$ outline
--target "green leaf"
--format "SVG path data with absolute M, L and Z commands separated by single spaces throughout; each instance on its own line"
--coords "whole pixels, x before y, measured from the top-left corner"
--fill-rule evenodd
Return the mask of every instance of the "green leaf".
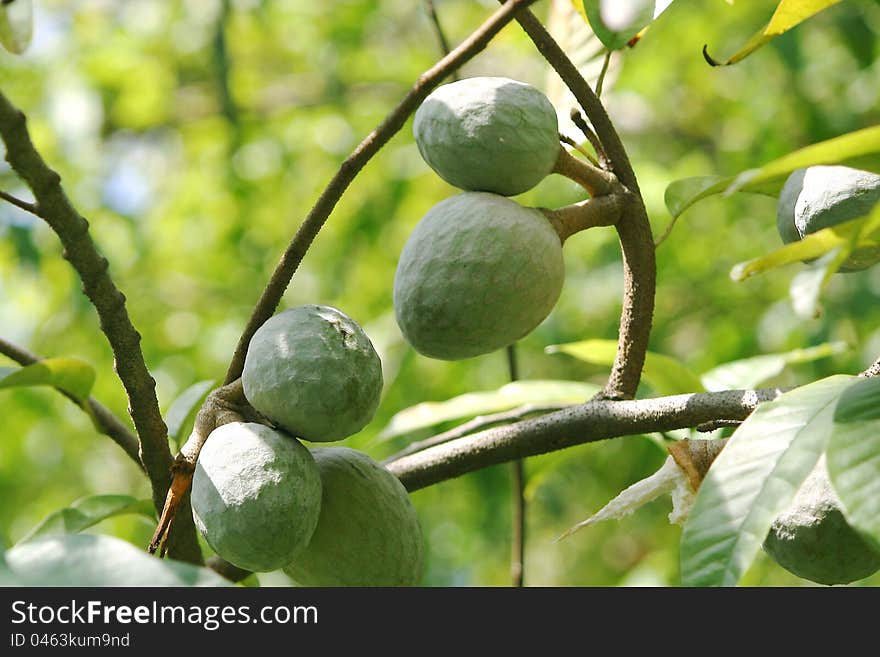
M 122 540 L 110 536 L 83 534 L 67 534 L 54 536 L 44 536 L 15 546 L 6 553 L 7 562 L 13 574 L 24 586 L 93 587 L 117 587 L 228 586 L 229 582 L 210 570 L 185 563 L 167 559 L 161 560 Z
M 880 126 L 872 126 L 802 148 L 779 158 L 759 168 L 748 170 L 739 174 L 728 188 L 725 193 L 758 189 L 780 189 L 788 175 L 794 170 L 820 164 L 838 164 L 880 173 Z
M 26 542 L 40 536 L 74 533 L 80 532 L 110 517 L 128 514 L 139 514 L 155 521 L 154 507 L 150 500 L 142 500 L 126 495 L 97 495 L 82 498 L 72 503 L 71 506 L 52 513 L 42 520 L 35 528 L 18 542 Z
M 56 387 L 72 395 L 81 403 L 87 399 L 93 386 L 96 374 L 92 366 L 80 359 L 69 357 L 45 359 L 24 367 L 16 368 L 0 367 L 0 388 L 47 385 Z
M 774 401 L 763 404 L 735 431 L 725 448 L 714 462 L 701 485 L 692 511 L 682 534 L 681 557 L 682 582 L 688 586 L 731 586 L 736 584 L 752 562 L 777 515 L 787 507 L 799 487 L 818 461 L 830 437 L 835 403 L 842 392 L 852 381 L 852 377 L 839 375 L 821 380 L 786 393 Z
M 880 419 L 880 377 L 871 377 L 856 382 L 843 393 L 835 408 L 834 423 L 841 424 L 869 421 Z
M 835 411 L 832 432 L 827 452 L 827 464 L 831 482 L 843 505 L 848 522 L 854 527 L 865 533 L 880 547 L 880 378 L 871 378 L 857 381 L 845 390 L 838 401 Z
M 643 31 L 671 2 L 659 2 L 655 0 L 572 0 L 572 3 L 588 22 L 596 35 L 609 50 L 621 49 L 632 44 L 633 39 Z
M 424 402 L 405 409 L 395 414 L 379 435 L 379 439 L 389 439 L 443 423 L 448 421 L 511 409 L 527 403 L 546 404 L 556 403 L 567 404 L 583 403 L 599 391 L 599 387 L 592 384 L 560 380 L 526 380 L 507 384 L 496 390 L 463 394 L 445 401 L 435 402 Z
M 704 389 L 698 376 L 678 360 L 668 356 L 648 351 L 643 369 L 643 378 L 658 394 L 667 395 L 703 391 Z M 564 353 L 593 364 L 612 366 L 616 355 L 617 341 L 595 339 L 564 344 L 552 345 L 545 348 L 545 353 Z
M 847 351 L 849 346 L 843 342 L 833 342 L 802 349 L 779 353 L 768 354 L 724 363 L 702 374 L 700 379 L 707 391 L 719 391 L 733 389 L 749 389 L 757 387 L 780 374 L 788 365 L 813 361 Z
M 667 186 L 664 195 L 664 199 L 666 206 L 673 218 L 677 218 L 692 205 L 698 201 L 709 196 L 722 193 L 730 184 L 734 178 L 715 175 L 711 176 L 702 176 L 690 177 L 674 181 Z
M 778 5 L 768 24 L 751 37 L 742 48 L 724 62 L 720 62 L 710 57 L 704 47 L 704 56 L 712 66 L 727 66 L 740 61 L 776 37 L 780 35 L 821 11 L 841 1 L 842 0 L 782 0 Z
M 14 0 L 0 4 L 0 45 L 14 54 L 21 54 L 31 42 L 33 29 L 33 13 L 32 0 Z
M 795 314 L 804 319 L 814 319 L 821 314 L 819 298 L 832 277 L 849 254 L 848 250 L 841 248 L 830 252 L 818 260 L 811 266 L 796 274 L 791 281 L 789 292 Z
M 803 239 L 783 246 L 757 258 L 734 265 L 731 270 L 730 277 L 737 282 L 742 281 L 754 275 L 790 264 L 821 257 L 833 251 L 842 247 L 849 241 L 845 233 L 846 229 L 843 225 L 823 229 L 807 235 Z
M 196 415 L 210 392 L 218 383 L 214 380 L 204 380 L 191 385 L 186 389 L 175 399 L 167 410 L 165 419 L 168 430 L 169 436 L 178 447 L 186 439 L 194 421 Z

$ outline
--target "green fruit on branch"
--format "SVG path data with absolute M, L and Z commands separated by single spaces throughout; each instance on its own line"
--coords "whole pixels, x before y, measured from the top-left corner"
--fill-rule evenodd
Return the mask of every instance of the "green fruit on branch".
M 843 166 L 813 166 L 795 171 L 787 178 L 780 194 L 777 207 L 777 229 L 785 244 L 802 239 L 807 234 L 867 215 L 880 199 L 880 175 Z M 855 250 L 843 264 L 839 271 L 849 272 L 864 269 L 880 262 L 880 247 L 867 247 Z
M 318 523 L 322 495 L 320 475 L 312 454 L 297 440 L 262 424 L 233 422 L 212 431 L 199 454 L 192 482 L 191 499 L 194 521 L 207 542 L 221 557 L 239 567 L 258 572 L 276 570 L 286 565 L 306 546 Z
M 505 197 L 481 192 L 467 192 L 439 202 L 423 218 L 413 231 L 400 256 L 394 280 L 393 301 L 398 323 L 405 338 L 418 352 L 430 357 L 449 360 L 463 359 L 488 353 L 513 343 L 533 330 L 552 310 L 560 294 L 564 280 L 564 265 L 560 238 L 542 210 L 523 207 Z
M 323 493 L 319 522 L 309 544 L 284 570 L 298 583 L 305 586 L 411 586 L 419 583 L 423 558 L 423 540 L 417 516 L 407 492 L 399 480 L 381 465 L 364 453 L 348 448 L 335 447 L 312 449 L 321 477 Z
M 799 489 L 788 509 L 775 519 L 763 545 L 766 552 L 783 567 L 798 576 L 822 584 L 845 584 L 867 577 L 880 569 L 880 554 L 866 539 L 847 523 L 839 500 L 831 485 L 823 457 Z
M 254 335 L 248 347 L 242 375 L 243 392 L 250 404 L 267 418 L 293 435 L 312 441 L 324 442 L 340 440 L 360 431 L 372 419 L 379 404 L 383 381 L 380 359 L 368 337 L 359 325 L 341 311 L 328 306 L 304 305 L 280 313 L 266 321 Z
M 492 192 L 507 196 L 519 194 L 532 188 L 552 171 L 561 152 L 556 111 L 545 95 L 530 85 L 503 77 L 474 77 L 437 87 L 423 102 L 415 114 L 413 129 L 416 141 L 423 158 L 445 181 L 464 190 Z

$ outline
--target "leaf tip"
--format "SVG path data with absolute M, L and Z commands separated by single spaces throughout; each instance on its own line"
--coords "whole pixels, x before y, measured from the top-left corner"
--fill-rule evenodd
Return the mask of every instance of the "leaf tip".
M 722 63 L 716 60 L 709 55 L 707 48 L 709 47 L 705 43 L 702 49 L 702 54 L 705 60 L 710 66 L 714 67 L 718 67 L 723 65 Z

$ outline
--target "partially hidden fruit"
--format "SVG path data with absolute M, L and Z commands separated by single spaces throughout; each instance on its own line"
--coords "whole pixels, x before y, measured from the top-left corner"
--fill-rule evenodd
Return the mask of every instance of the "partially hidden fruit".
M 413 128 L 416 141 L 423 158 L 445 181 L 464 190 L 492 192 L 507 196 L 518 194 L 531 189 L 552 171 L 560 152 L 557 115 L 553 106 L 544 94 L 530 85 L 503 77 L 474 77 L 440 86 L 425 99 L 415 114 Z
M 564 280 L 564 264 L 560 238 L 542 212 L 533 208 L 525 208 L 504 197 L 489 193 L 467 192 L 442 201 L 430 209 L 413 231 L 400 256 L 394 282 L 393 301 L 398 323 L 405 338 L 421 354 L 435 358 L 453 360 L 481 355 L 509 345 L 527 334 L 546 318 L 558 299 Z
M 323 497 L 318 525 L 309 544 L 284 570 L 298 583 L 305 586 L 411 586 L 417 584 L 421 574 L 423 555 L 423 541 L 416 512 L 403 485 L 394 475 L 363 452 L 342 447 L 312 449 L 320 472 L 323 490 Z
M 194 521 L 207 542 L 221 557 L 239 567 L 260 572 L 280 569 L 304 549 L 317 525 L 321 503 L 321 481 L 317 466 L 309 450 L 298 441 L 262 424 L 233 422 L 212 431 L 199 454 L 192 482 L 191 499 Z
M 823 457 L 799 489 L 788 509 L 775 519 L 763 545 L 765 551 L 782 566 L 797 576 L 825 585 L 844 584 L 867 577 L 880 569 L 880 553 L 845 520 L 839 499 L 831 486 Z
M 880 199 L 880 175 L 843 166 L 813 166 L 795 171 L 787 178 L 780 194 L 777 206 L 777 228 L 783 242 L 787 244 L 801 239 L 808 234 L 866 215 Z M 880 248 L 866 247 L 855 250 L 839 269 L 848 272 L 864 269 L 880 262 Z
M 379 403 L 383 380 L 380 359 L 368 337 L 359 325 L 338 309 L 319 305 L 304 305 L 279 313 L 264 323 L 257 331 L 249 344 L 242 375 L 244 395 L 253 407 L 274 423 L 294 435 L 310 441 L 323 442 L 341 440 L 361 430 L 373 417 Z

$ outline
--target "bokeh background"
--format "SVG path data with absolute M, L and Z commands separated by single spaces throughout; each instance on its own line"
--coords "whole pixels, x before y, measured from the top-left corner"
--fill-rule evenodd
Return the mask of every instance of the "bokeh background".
M 423 3 L 406 0 L 307 2 L 295 0 L 36 0 L 35 40 L 23 57 L 0 53 L 0 89 L 27 114 L 37 147 L 63 177 L 66 190 L 91 227 L 140 331 L 163 411 L 191 383 L 222 377 L 240 331 L 282 250 L 338 165 L 441 53 Z M 632 157 L 656 235 L 672 220 L 662 202 L 665 186 L 689 175 L 738 173 L 802 146 L 877 123 L 880 118 L 879 6 L 874 2 L 845 1 L 815 17 L 734 67 L 710 68 L 699 53 L 705 43 L 716 58 L 731 54 L 768 19 L 775 3 L 674 2 L 635 47 L 614 60 L 603 97 Z M 791 308 L 787 288 L 799 265 L 736 283 L 728 276 L 732 265 L 778 247 L 774 198 L 744 195 L 705 200 L 689 211 L 658 250 L 658 295 L 651 350 L 678 358 L 699 373 L 728 360 L 842 340 L 850 346 L 842 354 L 787 369 L 774 383 L 797 384 L 837 372 L 856 373 L 880 354 L 880 268 L 836 277 L 823 298 L 824 314 L 813 320 L 799 319 Z M 434 204 L 456 192 L 421 162 L 408 125 L 360 174 L 315 242 L 284 298 L 284 307 L 315 302 L 337 306 L 364 326 L 382 356 L 387 389 L 374 422 L 346 442 L 380 459 L 405 446 L 405 440 L 381 441 L 377 435 L 395 413 L 414 404 L 497 387 L 508 381 L 504 353 L 451 363 L 422 358 L 403 343 L 393 317 L 391 290 L 397 257 L 416 221 Z M 664 449 L 651 437 L 627 437 L 528 460 L 526 584 L 549 586 L 677 585 L 679 527 L 667 523 L 671 500 L 663 497 L 621 521 L 597 525 L 558 544 L 552 539 L 664 462 Z M 117 446 L 95 433 L 82 411 L 49 389 L 35 388 L 0 392 L 0 536 L 9 547 L 46 515 L 87 494 L 120 493 L 149 497 L 148 484 Z M 125 418 L 127 406 L 106 341 L 55 236 L 40 222 L 7 204 L 0 206 L 0 335 L 45 356 L 77 355 L 99 371 L 93 395 Z M 427 544 L 426 586 L 509 584 L 510 526 L 509 468 L 501 465 L 414 493 Z M 622 281 L 619 247 L 611 229 L 596 229 L 572 238 L 565 246 L 567 281 L 558 305 L 545 322 L 517 346 L 522 377 L 602 382 L 608 370 L 543 350 L 548 345 L 589 338 L 616 339 Z M 544 88 L 567 114 L 556 78 L 515 24 L 461 71 L 464 76 L 500 74 Z M 466 37 L 497 5 L 489 0 L 435 0 L 436 10 L 452 44 Z M 553 175 L 517 201 L 551 208 L 582 199 L 573 184 Z M 142 517 L 111 519 L 92 529 L 146 545 L 155 526 Z M 745 585 L 808 585 L 761 555 L 743 581 Z M 0 189 L 28 196 L 4 162 L 0 167 Z M 263 585 L 289 583 L 278 573 L 260 576 Z M 534 9 L 546 17 L 548 1 Z M 880 584 L 878 575 L 859 584 Z

